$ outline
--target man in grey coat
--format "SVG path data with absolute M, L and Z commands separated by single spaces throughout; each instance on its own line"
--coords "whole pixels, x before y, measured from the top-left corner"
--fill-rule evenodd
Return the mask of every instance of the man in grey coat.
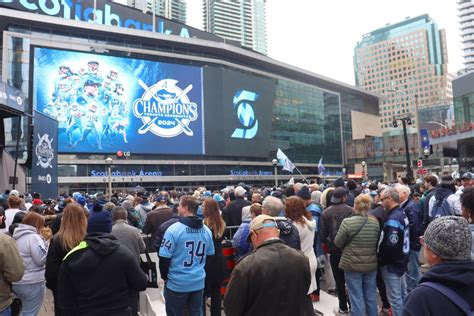
M 130 250 L 140 263 L 140 254 L 145 252 L 145 244 L 142 238 L 138 229 L 132 226 L 127 223 L 127 212 L 125 208 L 121 206 L 117 206 L 112 209 L 112 218 L 113 224 L 111 234 L 116 237 L 119 242 Z M 132 314 L 137 315 L 138 308 L 139 294 L 138 292 L 131 292 L 130 294 L 131 300 Z

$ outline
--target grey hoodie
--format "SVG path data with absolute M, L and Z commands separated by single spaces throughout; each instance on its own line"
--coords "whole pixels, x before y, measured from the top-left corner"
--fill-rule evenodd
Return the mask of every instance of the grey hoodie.
M 45 265 L 47 256 L 48 248 L 47 244 L 41 236 L 37 232 L 35 227 L 23 224 L 20 224 L 14 231 L 13 237 L 16 241 L 17 245 L 25 267 L 25 271 L 22 279 L 18 282 L 12 284 L 33 284 L 45 281 Z

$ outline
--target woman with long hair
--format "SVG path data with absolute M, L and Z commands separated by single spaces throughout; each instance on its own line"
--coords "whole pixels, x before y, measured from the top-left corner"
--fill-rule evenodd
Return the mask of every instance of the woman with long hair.
M 315 276 L 317 268 L 317 261 L 313 246 L 316 227 L 316 222 L 312 217 L 311 213 L 306 208 L 304 200 L 297 196 L 291 196 L 285 200 L 285 209 L 286 217 L 292 220 L 299 233 L 300 238 L 301 250 L 308 258 L 309 260 L 311 275 L 311 283 L 307 294 L 310 295 L 317 289 L 317 285 Z M 312 306 L 312 301 L 310 296 L 308 296 L 308 310 L 313 311 Z
M 58 306 L 57 293 L 57 288 L 58 276 L 62 260 L 68 252 L 79 244 L 83 239 L 86 233 L 87 225 L 87 219 L 83 207 L 76 203 L 69 203 L 65 208 L 62 216 L 60 228 L 57 234 L 52 238 L 48 253 L 46 263 L 46 286 L 52 290 L 54 298 L 55 315 L 60 315 L 60 310 Z
M 222 252 L 222 241 L 226 225 L 221 216 L 218 204 L 213 198 L 206 198 L 202 204 L 202 208 L 204 220 L 204 224 L 211 230 L 212 234 L 215 252 L 215 255 L 207 259 L 205 267 L 206 272 L 203 311 L 205 316 L 206 304 L 206 297 L 211 297 L 211 316 L 221 316 L 221 298 L 220 289 L 225 276 L 224 263 L 224 258 Z
M 13 283 L 12 289 L 22 302 L 22 316 L 35 316 L 38 314 L 43 302 L 45 291 L 45 279 L 44 272 L 47 252 L 48 248 L 47 244 L 40 234 L 44 226 L 44 219 L 40 214 L 33 212 L 28 212 L 13 233 L 13 237 L 16 241 L 19 250 L 25 266 L 25 271 L 21 280 Z

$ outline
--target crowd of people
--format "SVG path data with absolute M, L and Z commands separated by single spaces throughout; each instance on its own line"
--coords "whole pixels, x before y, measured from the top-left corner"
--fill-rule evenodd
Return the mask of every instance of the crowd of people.
M 149 192 L 142 190 L 132 194 L 115 193 L 111 196 L 78 192 L 51 200 L 43 200 L 40 193 L 26 194 L 7 190 L 0 198 L 0 315 L 38 315 L 47 288 L 53 292 L 55 315 L 137 315 L 139 310 L 139 292 L 145 290 L 151 281 L 143 269 L 141 253 L 157 251 L 159 275 L 164 282 L 163 290 L 167 315 L 205 315 L 208 305 L 211 315 L 220 315 L 223 308 L 226 315 L 319 315 L 313 304 L 321 300 L 322 280 L 328 293 L 337 296 L 338 304 L 334 309 L 334 315 L 464 315 L 474 309 L 474 176 L 468 171 L 457 182 L 449 176 L 438 178 L 431 175 L 411 185 L 405 177 L 394 183 L 344 181 L 341 177 L 330 184 L 287 184 L 277 188 L 248 186 L 243 183 L 234 188 L 211 191 L 202 186 L 190 192 L 172 190 Z M 231 272 L 223 253 L 230 248 L 235 254 L 235 266 Z M 428 270 L 422 274 L 419 266 L 422 249 Z M 382 303 L 378 307 L 377 292 Z

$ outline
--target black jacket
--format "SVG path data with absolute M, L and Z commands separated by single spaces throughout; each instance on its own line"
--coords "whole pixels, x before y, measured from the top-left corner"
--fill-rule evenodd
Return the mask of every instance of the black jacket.
M 54 236 L 51 240 L 47 255 L 45 275 L 46 283 L 47 288 L 51 289 L 55 294 L 57 290 L 58 276 L 60 269 L 61 264 L 64 257 L 69 251 L 62 246 L 59 240 L 58 235 L 54 235 Z
M 241 224 L 242 218 L 242 208 L 246 206 L 251 205 L 251 202 L 248 201 L 243 198 L 237 198 L 237 199 L 230 203 L 222 212 L 223 219 L 225 220 L 227 226 L 238 226 Z
M 206 281 L 215 282 L 222 282 L 225 277 L 225 261 L 222 250 L 222 245 L 223 237 L 219 238 L 215 238 L 214 233 L 212 237 L 215 251 L 215 255 L 207 257 L 205 266 L 206 276 Z
M 306 296 L 311 282 L 311 274 L 308 259 L 303 253 L 286 245 L 279 239 L 273 239 L 265 242 L 254 251 L 242 258 L 237 264 L 232 273 L 227 289 L 227 293 L 224 299 L 224 309 L 227 316 L 240 315 L 305 315 L 307 300 Z
M 129 249 L 119 243 L 113 235 L 105 233 L 89 233 L 77 248 L 73 249 L 64 259 L 59 272 L 58 291 L 59 304 L 63 315 L 97 316 L 102 315 L 127 316 L 131 315 L 130 304 L 130 292 L 146 290 L 147 284 L 147 276 L 141 270 L 138 262 Z
M 474 261 L 447 261 L 434 266 L 421 277 L 420 284 L 428 281 L 438 283 L 448 287 L 453 290 L 462 297 L 470 305 L 472 310 L 474 310 Z M 459 308 L 440 292 L 434 289 L 424 286 L 418 285 L 408 296 L 404 303 L 403 316 L 421 316 L 425 315 L 436 316 L 466 316 Z

